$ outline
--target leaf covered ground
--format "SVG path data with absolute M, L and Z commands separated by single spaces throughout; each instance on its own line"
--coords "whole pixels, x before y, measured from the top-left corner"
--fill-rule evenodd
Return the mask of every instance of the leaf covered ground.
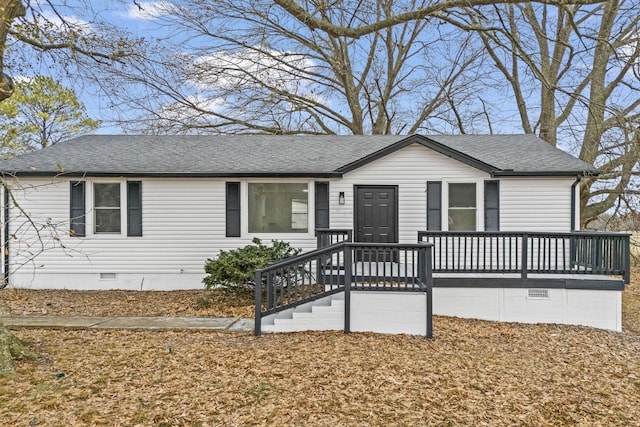
M 94 316 L 141 316 L 212 317 L 236 317 L 253 318 L 253 300 L 249 297 L 237 297 L 221 290 L 149 291 L 127 291 L 119 290 L 97 291 L 43 290 L 7 289 L 0 292 L 0 315 L 71 315 Z
M 115 425 L 134 426 L 234 426 L 256 425 L 331 426 L 444 425 L 449 426 L 640 425 L 640 290 L 636 282 L 624 294 L 624 333 L 616 333 L 588 328 L 552 325 L 521 325 L 439 317 L 434 320 L 435 339 L 358 333 L 322 332 L 269 335 L 231 334 L 198 332 L 15 330 L 16 335 L 32 343 L 41 356 L 38 360 L 17 362 L 18 373 L 14 378 L 0 379 L 0 425 L 23 426 Z M 159 302 L 154 310 L 164 310 L 168 316 L 193 309 L 161 308 Z M 194 298 L 186 298 L 185 304 L 195 304 Z M 11 303 L 11 310 L 18 310 L 19 304 Z

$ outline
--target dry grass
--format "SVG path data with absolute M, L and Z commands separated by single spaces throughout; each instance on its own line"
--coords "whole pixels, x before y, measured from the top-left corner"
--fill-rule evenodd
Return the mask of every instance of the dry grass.
M 623 294 L 622 308 L 623 314 L 623 330 L 629 333 L 640 335 L 640 267 L 636 267 L 632 272 L 632 277 L 631 284 L 627 286 Z
M 301 333 L 264 336 L 159 332 L 20 330 L 18 335 L 33 342 L 44 356 L 39 362 L 20 362 L 16 378 L 0 381 L 0 424 L 16 426 L 125 425 L 174 426 L 315 425 L 319 426 L 350 425 L 638 425 L 640 418 L 640 342 L 637 337 L 575 327 L 515 325 L 456 319 L 436 318 L 437 338 L 431 342 L 418 337 L 331 333 Z
M 18 330 L 16 335 L 33 343 L 42 356 L 40 360 L 19 362 L 17 377 L 0 380 L 0 425 L 21 426 L 121 425 L 126 426 L 235 426 L 256 425 L 343 426 L 432 425 L 463 426 L 497 425 L 540 426 L 580 425 L 627 426 L 640 425 L 640 299 L 637 281 L 624 293 L 624 334 L 570 326 L 505 324 L 441 317 L 434 318 L 435 339 L 355 333 L 348 335 L 337 332 L 266 335 L 172 332 Z M 155 310 L 176 311 L 156 305 Z M 13 309 L 23 306 L 11 301 Z M 196 302 L 190 297 L 187 306 Z
M 253 299 L 237 297 L 219 290 L 159 291 L 122 291 L 118 290 L 104 291 L 35 290 L 17 289 L 8 289 L 0 292 L 0 314 L 31 315 L 73 315 L 96 316 L 153 316 L 204 317 L 253 317 Z

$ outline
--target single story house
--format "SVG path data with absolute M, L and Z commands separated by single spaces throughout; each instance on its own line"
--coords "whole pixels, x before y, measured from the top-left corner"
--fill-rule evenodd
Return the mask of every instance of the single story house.
M 597 169 L 531 135 L 293 136 L 242 135 L 234 136 L 172 136 L 90 135 L 74 139 L 0 163 L 8 191 L 4 190 L 2 266 L 5 284 L 31 288 L 163 290 L 201 288 L 205 261 L 226 250 L 249 244 L 254 237 L 283 240 L 308 252 L 317 247 L 316 229 L 349 229 L 355 242 L 416 243 L 418 232 L 519 232 L 574 233 L 580 218 L 578 196 L 581 176 L 598 174 Z M 600 304 L 609 317 L 597 325 L 619 330 L 621 280 L 600 280 L 581 285 L 553 284 L 548 308 L 561 316 L 528 319 L 542 321 L 567 318 L 567 288 L 583 287 L 585 292 L 597 292 L 577 304 Z M 507 290 L 489 299 L 502 307 L 489 316 L 478 306 L 487 305 L 487 292 L 466 284 L 458 289 L 448 278 L 441 293 L 436 279 L 436 292 L 456 303 L 450 306 L 434 297 L 436 314 L 466 315 L 458 308 L 471 303 L 470 317 L 512 319 L 505 314 L 505 301 L 511 297 Z M 509 286 L 518 288 L 514 298 L 524 298 L 512 307 L 540 304 L 526 295 L 527 283 Z

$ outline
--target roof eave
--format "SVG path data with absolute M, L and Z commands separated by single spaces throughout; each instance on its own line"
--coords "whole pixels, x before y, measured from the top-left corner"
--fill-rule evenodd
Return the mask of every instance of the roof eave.
M 502 170 L 497 170 L 490 173 L 494 177 L 560 177 L 591 176 L 596 176 L 600 175 L 600 171 L 596 170 L 570 171 L 524 171 Z
M 92 171 L 80 172 L 62 172 L 64 173 L 49 171 L 28 171 L 6 172 L 1 172 L 4 176 L 23 177 L 111 177 L 167 178 L 169 177 L 180 178 L 332 178 L 341 177 L 343 173 L 337 172 L 253 172 L 248 173 L 242 172 L 196 172 L 192 173 L 184 172 L 111 172 L 96 172 Z

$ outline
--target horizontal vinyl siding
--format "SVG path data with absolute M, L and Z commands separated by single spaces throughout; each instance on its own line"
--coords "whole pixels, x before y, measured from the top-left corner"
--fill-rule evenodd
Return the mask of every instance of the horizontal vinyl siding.
M 398 185 L 399 243 L 416 243 L 417 231 L 426 229 L 426 182 L 443 180 L 462 181 L 472 181 L 488 179 L 489 175 L 422 146 L 414 144 L 368 164 L 345 175 L 342 180 L 331 182 L 330 195 L 330 219 L 332 228 L 353 228 L 354 185 Z M 345 192 L 345 205 L 338 205 L 338 196 L 341 191 Z
M 32 227 L 26 226 L 25 217 L 17 218 L 18 208 L 11 208 L 10 230 L 19 240 L 10 240 L 12 271 L 21 264 L 21 273 L 33 271 L 61 274 L 74 273 L 113 273 L 204 274 L 203 267 L 206 259 L 216 256 L 220 250 L 232 249 L 251 243 L 251 236 L 246 233 L 246 180 L 242 181 L 243 234 L 241 238 L 225 238 L 225 180 L 212 178 L 194 179 L 142 179 L 142 237 L 94 235 L 92 228 L 91 198 L 87 198 L 87 238 L 69 237 L 69 180 L 34 179 L 22 180 L 14 193 L 19 204 L 37 224 L 50 223 L 57 227 L 57 237 L 46 229 L 41 231 L 42 241 L 47 249 L 43 251 Z M 485 173 L 421 146 L 412 145 L 330 181 L 330 228 L 353 228 L 353 185 L 398 185 L 399 242 L 415 243 L 418 230 L 426 230 L 426 181 L 476 182 L 480 193 L 482 180 L 491 178 Z M 501 230 L 569 231 L 570 226 L 570 189 L 573 179 L 525 179 L 503 178 L 500 182 L 500 206 Z M 311 224 L 311 232 L 299 235 L 277 235 L 261 236 L 266 244 L 273 238 L 288 241 L 292 246 L 308 250 L 316 247 Z M 478 224 L 483 224 L 481 195 L 478 195 Z M 314 224 L 312 194 L 310 190 L 309 223 Z M 338 205 L 339 192 L 345 192 L 345 205 Z M 100 182 L 126 181 L 115 179 L 105 179 Z M 33 263 L 27 258 L 37 255 Z
M 122 224 L 125 235 L 94 235 L 91 224 L 87 224 L 87 238 L 69 237 L 69 180 L 55 182 L 42 180 L 20 181 L 23 187 L 34 186 L 29 190 L 15 192 L 20 204 L 38 224 L 46 222 L 48 218 L 58 225 L 58 236 L 65 249 L 58 246 L 38 254 L 36 261 L 25 266 L 21 270 L 36 268 L 38 273 L 202 273 L 206 259 L 216 256 L 220 250 L 232 249 L 251 243 L 251 236 L 240 238 L 225 238 L 225 181 L 213 179 L 143 179 L 142 184 L 142 213 L 143 237 L 126 237 L 126 223 Z M 21 235 L 21 243 L 12 242 L 12 261 L 14 265 L 25 263 L 28 253 L 37 253 L 37 237 L 31 227 L 26 235 Z M 309 249 L 315 246 L 315 239 L 305 234 L 299 238 L 287 239 L 294 247 Z M 11 223 L 11 231 L 16 232 L 17 227 L 24 224 L 24 219 L 14 218 Z M 92 220 L 91 206 L 87 204 L 87 220 Z M 54 242 L 47 234 L 43 234 L 49 246 Z M 14 217 L 17 209 L 11 209 Z
M 571 225 L 571 186 L 576 178 L 514 178 L 508 179 L 502 178 L 500 182 L 500 219 L 502 231 L 542 231 L 569 232 Z

